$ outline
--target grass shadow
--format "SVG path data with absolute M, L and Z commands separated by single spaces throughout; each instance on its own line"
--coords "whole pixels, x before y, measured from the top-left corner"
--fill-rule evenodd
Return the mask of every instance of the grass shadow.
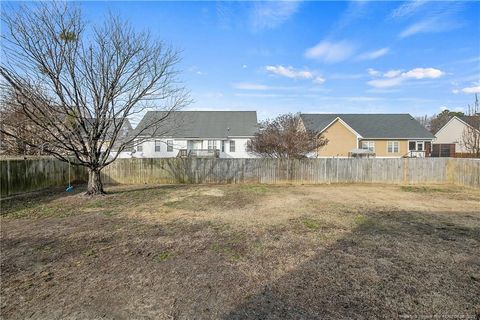
M 437 216 L 433 216 L 423 213 L 391 212 L 386 214 L 369 215 L 360 221 L 357 227 L 345 236 L 326 248 L 321 250 L 312 258 L 298 268 L 268 285 L 261 291 L 251 296 L 224 317 L 224 319 L 351 319 L 398 318 L 404 316 L 427 317 L 444 316 L 455 314 L 473 318 L 479 312 L 480 300 L 478 289 L 480 282 L 480 261 L 474 258 L 476 249 L 480 241 L 480 226 L 459 225 L 447 218 L 438 220 Z

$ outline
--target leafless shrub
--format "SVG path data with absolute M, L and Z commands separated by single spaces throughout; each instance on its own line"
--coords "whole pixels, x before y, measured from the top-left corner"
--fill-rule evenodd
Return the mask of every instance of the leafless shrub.
M 265 157 L 278 158 L 292 158 L 297 159 L 306 157 L 310 153 L 315 152 L 320 147 L 326 145 L 328 141 L 323 137 L 318 135 L 314 132 L 305 128 L 299 114 L 283 114 L 272 120 L 267 120 L 262 122 L 258 131 L 248 145 L 251 152 Z

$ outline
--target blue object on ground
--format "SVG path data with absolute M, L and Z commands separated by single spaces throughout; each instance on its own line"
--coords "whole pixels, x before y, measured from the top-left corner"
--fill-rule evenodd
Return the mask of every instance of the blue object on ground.
M 72 192 L 73 190 L 73 186 L 69 185 L 66 189 L 66 192 Z

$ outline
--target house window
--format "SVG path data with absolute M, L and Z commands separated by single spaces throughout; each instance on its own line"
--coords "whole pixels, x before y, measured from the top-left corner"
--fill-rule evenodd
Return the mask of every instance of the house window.
M 425 151 L 428 145 L 429 147 L 429 142 L 427 141 L 409 141 L 409 151 Z
M 222 140 L 221 143 L 221 152 L 225 152 L 225 140 Z
M 417 151 L 423 151 L 424 144 L 423 141 L 418 141 L 417 144 Z
M 230 146 L 230 152 L 235 152 L 235 142 L 234 140 L 230 140 L 229 142 Z
M 173 140 L 167 140 L 167 152 L 173 152 Z
M 375 148 L 375 144 L 374 141 L 362 141 L 362 149 L 369 150 L 373 152 L 374 152 Z
M 398 153 L 399 151 L 399 141 L 388 141 L 387 144 L 387 152 L 390 153 Z
M 142 143 L 138 144 L 136 147 L 136 151 L 139 152 L 143 152 L 143 147 Z
M 161 146 L 160 148 L 161 142 L 160 140 L 155 140 L 155 152 L 160 152 L 161 150 Z
M 208 150 L 215 150 L 216 148 L 216 141 L 214 140 L 208 140 Z
M 414 141 L 409 141 L 409 151 L 415 151 L 416 149 L 416 142 Z

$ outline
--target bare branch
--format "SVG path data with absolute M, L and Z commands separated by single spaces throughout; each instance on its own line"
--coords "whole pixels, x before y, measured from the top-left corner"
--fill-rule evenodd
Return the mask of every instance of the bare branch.
M 317 151 L 318 148 L 327 144 L 327 140 L 321 136 L 317 136 L 315 132 L 308 130 L 304 127 L 299 114 L 284 114 L 272 120 L 266 120 L 260 124 L 260 129 L 249 143 L 249 149 L 254 153 L 263 156 L 274 158 L 293 158 L 297 159 L 306 157 L 310 153 Z
M 99 175 L 100 170 L 117 158 L 118 152 L 111 156 L 112 150 L 123 151 L 139 137 L 145 138 L 144 132 L 137 132 L 126 137 L 123 130 L 132 116 L 143 114 L 148 110 L 164 110 L 168 116 L 171 111 L 180 109 L 190 102 L 187 91 L 179 85 L 178 74 L 175 68 L 180 59 L 178 53 L 161 41 L 156 40 L 147 32 L 138 32 L 128 23 L 111 14 L 107 16 L 101 25 L 89 26 L 85 23 L 80 9 L 71 3 L 53 2 L 44 2 L 26 5 L 10 10 L 2 7 L 2 20 L 7 28 L 2 40 L 3 58 L 0 65 L 1 86 L 2 92 L 11 92 L 10 101 L 28 122 L 29 135 L 18 133 L 2 123 L 2 133 L 19 141 L 24 137 L 29 137 L 21 143 L 33 145 L 42 144 L 42 150 L 64 161 L 74 155 L 76 164 L 88 167 L 95 176 L 90 177 L 100 184 L 88 191 L 94 193 L 102 189 Z M 160 130 L 167 117 L 151 123 L 154 133 Z M 39 131 L 43 133 L 33 140 L 32 135 Z

